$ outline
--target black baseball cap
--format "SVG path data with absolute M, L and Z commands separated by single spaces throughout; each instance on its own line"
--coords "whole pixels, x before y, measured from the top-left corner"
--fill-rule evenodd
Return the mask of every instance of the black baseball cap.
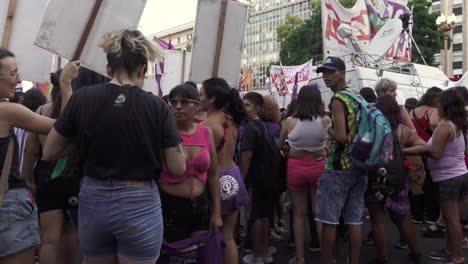
M 316 73 L 320 73 L 324 71 L 325 70 L 337 70 L 344 71 L 346 70 L 346 66 L 343 60 L 338 57 L 332 56 L 328 56 L 323 63 L 323 65 L 317 68 Z

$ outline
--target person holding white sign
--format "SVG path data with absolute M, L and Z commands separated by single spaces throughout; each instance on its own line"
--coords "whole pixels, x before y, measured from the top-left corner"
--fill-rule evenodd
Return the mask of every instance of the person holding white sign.
M 142 90 L 149 61 L 154 61 L 160 54 L 156 47 L 138 30 L 117 29 L 104 35 L 101 46 L 107 55 L 107 73 L 112 78 L 110 82 L 81 88 L 72 96 L 68 105 L 55 124 L 45 144 L 43 158 L 47 160 L 54 160 L 61 156 L 75 138 L 83 159 L 83 178 L 79 198 L 79 231 L 80 245 L 86 263 L 155 263 L 159 257 L 163 236 L 163 228 L 160 196 L 155 181 L 162 170 L 164 160 L 167 169 L 175 177 L 181 177 L 186 171 L 185 155 L 180 144 L 181 140 L 169 107 L 161 98 Z
M 13 97 L 16 85 L 20 81 L 17 63 L 14 54 L 6 49 L 0 48 L 0 164 L 2 171 L 6 178 L 0 178 L 0 263 L 16 264 L 33 263 L 34 257 L 34 249 L 40 242 L 37 207 L 30 197 L 27 183 L 20 173 L 19 144 L 13 129 L 15 127 L 44 135 L 48 133 L 52 127 L 54 120 L 50 118 L 36 114 L 20 104 L 10 103 L 5 100 Z M 61 78 L 71 81 L 78 72 L 76 63 L 69 63 Z M 70 86 L 63 86 L 60 92 L 65 106 L 72 92 Z

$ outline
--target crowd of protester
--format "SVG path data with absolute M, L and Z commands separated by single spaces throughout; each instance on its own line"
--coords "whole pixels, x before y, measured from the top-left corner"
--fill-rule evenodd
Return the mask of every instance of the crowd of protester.
M 423 252 L 437 263 L 464 263 L 462 248 L 468 248 L 468 243 L 463 234 L 462 215 L 467 213 L 468 173 L 466 162 L 468 89 L 457 86 L 444 91 L 436 87 L 430 88 L 420 99 L 408 98 L 403 106 L 397 103 L 398 84 L 394 81 L 382 77 L 373 88 L 363 88 L 357 93 L 346 86 L 346 66 L 340 58 L 330 56 L 317 71 L 334 94 L 329 105 L 325 105 L 318 85 L 304 85 L 287 109 L 281 108 L 273 96 L 250 92 L 242 95 L 221 78 L 206 79 L 199 87 L 190 81 L 174 87 L 166 97 L 160 98 L 141 89 L 149 63 L 161 55 L 160 51 L 137 30 L 116 30 L 105 34 L 100 46 L 106 54 L 108 78 L 79 67 L 79 61 L 71 61 L 61 70 L 51 74 L 52 89 L 50 103 L 37 88 L 23 93 L 16 88 L 20 79 L 14 53 L 0 48 L 0 98 L 5 99 L 0 104 L 0 164 L 9 170 L 1 175 L 8 188 L 0 195 L 0 263 L 116 263 L 194 263 L 191 257 L 200 263 L 272 263 L 278 250 L 270 242 L 290 238 L 290 244 L 296 248 L 289 264 L 305 263 L 306 248 L 321 255 L 322 263 L 334 263 L 337 227 L 342 223 L 348 226 L 350 264 L 361 264 L 361 246 L 374 244 L 377 257 L 368 263 L 388 263 L 390 259 L 386 229 L 386 212 L 401 236 L 395 247 L 408 250 L 408 263 L 425 263 L 422 248 L 416 243 L 417 224 L 428 223 L 422 231 L 424 237 L 446 237 L 447 245 L 438 252 Z M 371 187 L 378 176 L 375 171 L 363 171 L 355 166 L 351 154 L 360 120 L 360 108 L 354 96 L 379 110 L 387 120 L 393 136 L 393 156 L 405 162 L 396 167 L 405 184 L 394 192 L 380 197 Z M 363 237 L 362 228 L 365 209 L 369 216 L 371 231 Z M 306 246 L 306 222 L 309 226 L 311 242 Z M 242 245 L 247 255 L 239 256 L 238 245 Z M 207 247 L 204 253 L 189 253 Z

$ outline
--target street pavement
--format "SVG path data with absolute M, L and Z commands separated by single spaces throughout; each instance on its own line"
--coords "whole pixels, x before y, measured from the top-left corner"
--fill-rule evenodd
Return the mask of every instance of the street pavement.
M 399 233 L 396 227 L 389 221 L 387 221 L 387 232 L 389 244 L 389 255 L 390 257 L 389 264 L 410 264 L 407 255 L 409 250 L 393 249 L 393 244 L 399 240 Z M 424 255 L 425 254 L 433 251 L 442 249 L 445 245 L 445 238 L 426 238 L 421 236 L 419 230 L 426 225 L 413 225 L 417 231 L 417 235 L 418 245 L 424 256 L 421 259 L 423 264 L 437 264 L 438 262 L 431 260 Z M 277 242 L 272 242 L 272 245 L 278 249 L 278 253 L 274 257 L 274 263 L 283 264 L 287 264 L 290 259 L 294 256 L 294 248 L 288 246 L 288 234 L 285 240 Z M 376 256 L 376 249 L 372 246 L 362 246 L 361 253 L 361 263 L 366 264 L 370 260 Z M 320 263 L 320 253 L 313 253 L 306 250 L 305 263 L 318 264 Z M 369 220 L 364 220 L 363 231 L 363 235 L 366 236 L 370 228 Z M 242 246 L 239 251 L 239 263 L 242 263 L 242 258 L 245 254 Z M 306 224 L 306 238 L 305 245 L 308 246 L 309 239 L 308 224 Z M 468 260 L 468 249 L 463 249 L 463 253 L 466 260 Z

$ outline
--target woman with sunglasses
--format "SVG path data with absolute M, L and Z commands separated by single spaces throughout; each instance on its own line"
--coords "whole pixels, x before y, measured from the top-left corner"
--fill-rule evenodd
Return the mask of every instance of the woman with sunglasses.
M 185 84 L 177 86 L 170 92 L 168 101 L 170 105 L 182 143 L 186 159 L 187 172 L 181 177 L 175 177 L 165 168 L 162 173 L 159 180 L 164 224 L 164 240 L 170 243 L 198 235 L 210 229 L 217 232 L 222 224 L 220 212 L 220 187 L 217 166 L 217 154 L 215 148 L 213 134 L 209 128 L 195 122 L 200 100 L 198 90 L 190 85 Z

